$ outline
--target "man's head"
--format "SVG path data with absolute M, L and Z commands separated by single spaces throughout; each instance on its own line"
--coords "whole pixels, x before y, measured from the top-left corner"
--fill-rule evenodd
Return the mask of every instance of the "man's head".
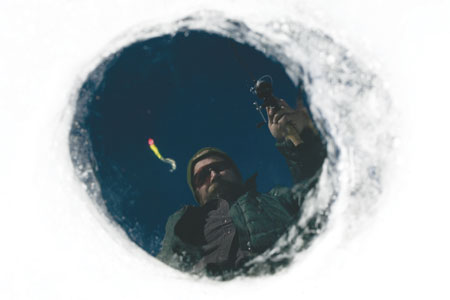
M 227 154 L 216 148 L 203 148 L 193 156 L 188 165 L 188 172 L 187 176 L 189 185 L 197 202 L 201 205 L 203 205 L 212 199 L 219 197 L 228 200 L 234 200 L 242 193 L 243 187 L 242 178 L 239 171 L 231 158 Z

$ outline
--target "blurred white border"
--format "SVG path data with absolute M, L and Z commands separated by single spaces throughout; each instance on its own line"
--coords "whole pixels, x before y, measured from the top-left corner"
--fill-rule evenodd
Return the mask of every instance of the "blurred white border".
M 158 295 L 163 299 L 198 298 L 275 299 L 281 297 L 312 299 L 378 299 L 391 298 L 446 299 L 450 296 L 446 286 L 448 277 L 450 245 L 448 237 L 449 220 L 448 171 L 449 164 L 447 135 L 449 106 L 448 79 L 450 44 L 449 1 L 375 1 L 362 3 L 356 0 L 282 1 L 221 1 L 213 4 L 206 1 L 47 1 L 5 1 L 0 3 L 0 37 L 2 41 L 0 61 L 0 135 L 3 141 L 0 153 L 1 210 L 0 295 L 1 299 L 149 299 Z M 402 113 L 399 144 L 400 159 L 391 166 L 392 180 L 383 195 L 385 205 L 367 231 L 339 249 L 329 251 L 327 239 L 321 239 L 310 249 L 307 258 L 274 276 L 221 283 L 191 279 L 162 265 L 126 240 L 99 215 L 94 205 L 78 187 L 68 156 L 67 141 L 63 138 L 68 129 L 66 108 L 74 87 L 105 50 L 129 30 L 174 20 L 201 9 L 216 9 L 238 19 L 260 20 L 301 17 L 303 23 L 323 29 L 366 62 L 373 64 L 382 80 L 386 83 L 395 105 Z

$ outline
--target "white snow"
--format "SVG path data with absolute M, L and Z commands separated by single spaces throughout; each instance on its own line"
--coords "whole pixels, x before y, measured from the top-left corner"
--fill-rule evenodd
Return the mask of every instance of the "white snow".
M 384 299 L 389 298 L 448 299 L 450 295 L 446 286 L 450 264 L 449 217 L 450 199 L 448 190 L 449 144 L 447 140 L 449 92 L 447 88 L 450 46 L 450 3 L 446 1 L 358 1 L 354 0 L 282 1 L 219 1 L 125 1 L 5 1 L 0 2 L 0 38 L 2 42 L 0 62 L 0 136 L 3 142 L 0 152 L 1 211 L 0 216 L 0 299 L 153 299 L 157 295 L 164 299 L 197 298 L 273 299 L 293 297 L 297 299 Z M 214 9 L 236 19 L 258 21 L 302 18 L 303 23 L 321 29 L 374 69 L 387 87 L 398 115 L 397 160 L 390 164 L 390 179 L 381 196 L 383 204 L 364 230 L 344 243 L 337 243 L 330 234 L 320 239 L 291 267 L 274 276 L 236 280 L 224 283 L 192 279 L 169 268 L 149 256 L 126 239 L 104 216 L 83 190 L 75 175 L 69 157 L 67 141 L 73 94 L 86 74 L 108 53 L 133 38 L 127 33 L 181 18 L 202 9 Z

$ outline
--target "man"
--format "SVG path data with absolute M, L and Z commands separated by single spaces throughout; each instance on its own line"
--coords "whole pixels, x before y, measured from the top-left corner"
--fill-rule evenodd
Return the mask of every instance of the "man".
M 276 146 L 285 157 L 297 187 L 295 194 L 288 187 L 276 187 L 266 194 L 258 193 L 256 189 L 256 174 L 244 183 L 238 168 L 227 154 L 218 149 L 210 147 L 201 149 L 193 156 L 188 165 L 187 175 L 188 183 L 200 207 L 186 206 L 169 217 L 166 227 L 166 232 L 158 258 L 169 265 L 185 271 L 196 272 L 205 271 L 209 274 L 216 275 L 226 271 L 239 269 L 246 262 L 268 249 L 298 220 L 304 196 L 316 181 L 326 154 L 325 148 L 317 131 L 300 101 L 296 110 L 292 109 L 284 100 L 279 100 L 279 109 L 267 108 L 269 130 L 277 141 Z M 299 133 L 301 143 L 296 146 L 286 137 L 294 131 Z

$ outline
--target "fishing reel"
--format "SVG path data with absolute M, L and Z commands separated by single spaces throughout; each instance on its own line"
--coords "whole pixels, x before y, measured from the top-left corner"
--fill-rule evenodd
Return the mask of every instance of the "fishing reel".
M 260 99 L 264 101 L 260 106 L 256 100 L 253 104 L 259 112 L 263 120 L 264 121 L 257 124 L 257 128 L 261 128 L 265 124 L 267 123 L 266 119 L 263 114 L 262 109 L 269 107 L 275 108 L 275 111 L 279 109 L 278 103 L 276 99 L 273 95 L 273 89 L 272 87 L 273 81 L 270 75 L 264 75 L 256 81 L 254 86 L 249 90 L 254 94 Z

